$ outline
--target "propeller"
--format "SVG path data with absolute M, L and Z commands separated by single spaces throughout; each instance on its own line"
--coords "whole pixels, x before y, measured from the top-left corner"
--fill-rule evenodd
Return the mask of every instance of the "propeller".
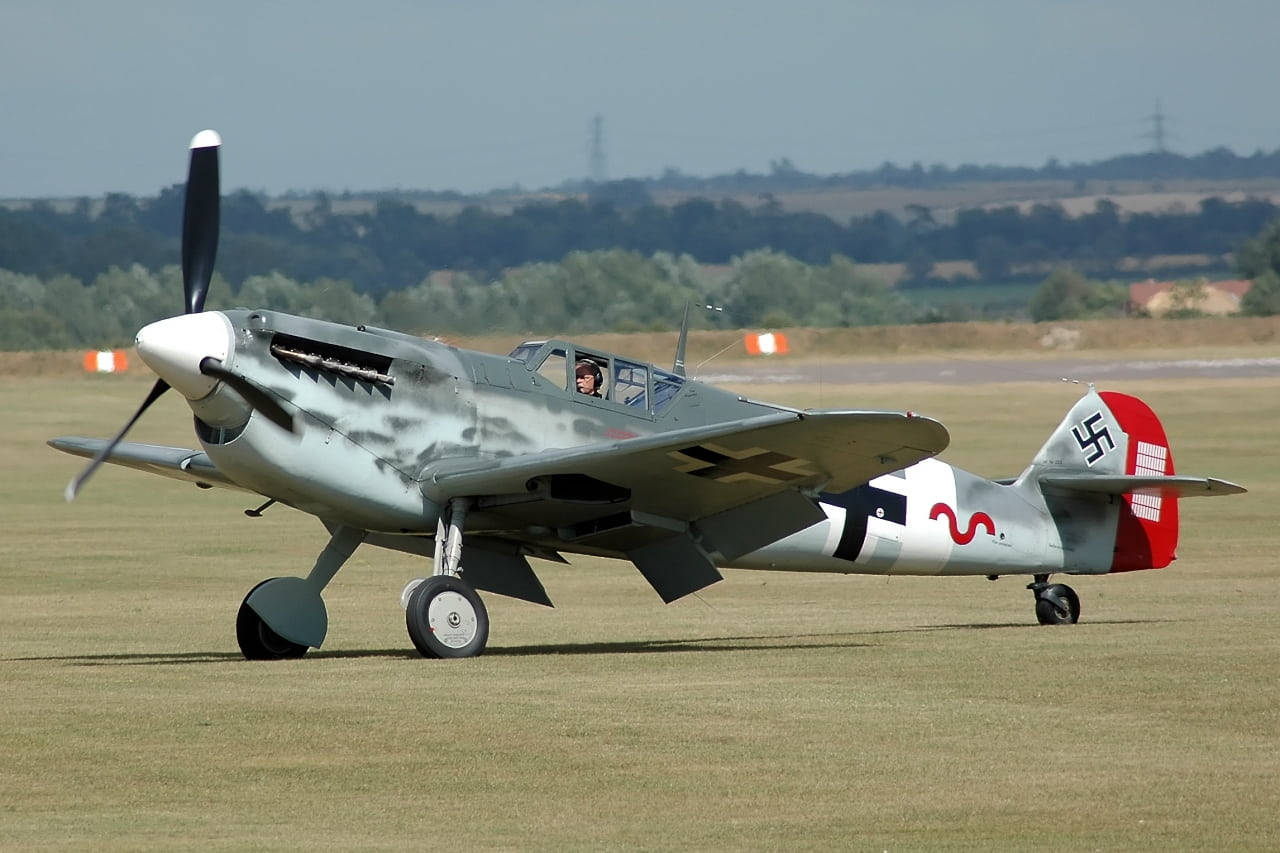
M 192 140 L 189 170 L 185 197 L 182 248 L 182 264 L 186 314 L 202 312 L 213 271 L 219 234 L 220 209 L 219 148 L 222 140 L 214 130 L 200 131 Z
M 73 501 L 83 485 L 110 454 L 114 448 L 137 421 L 146 409 L 170 387 L 163 379 L 158 379 L 141 405 L 134 414 L 111 440 L 91 461 L 85 469 L 69 482 L 64 492 L 64 496 L 67 502 Z
M 220 225 L 219 135 L 214 130 L 203 130 L 193 138 L 190 145 L 191 154 L 185 195 L 182 240 L 182 263 L 185 307 L 184 315 L 202 314 L 214 268 Z M 245 377 L 228 370 L 219 359 L 209 356 L 199 362 L 199 373 L 218 379 L 236 391 L 248 405 L 285 430 L 295 432 L 294 419 L 268 392 Z M 109 456 L 149 406 L 172 386 L 163 378 L 157 380 L 145 400 L 124 426 L 99 452 L 82 472 L 68 484 L 64 494 L 68 502 L 74 499 L 86 481 Z M 139 333 L 138 344 L 141 353 L 146 331 L 172 323 L 172 319 L 153 324 Z M 159 332 L 151 338 L 151 345 L 163 350 L 165 333 Z M 176 374 L 170 374 L 170 379 L 178 384 L 181 391 L 186 387 Z M 166 334 L 171 337 L 177 331 L 170 325 Z M 187 326 L 181 331 L 188 332 L 194 327 Z
M 182 246 L 182 263 L 186 315 L 202 311 L 213 269 L 218 239 L 220 196 L 218 155 L 221 139 L 215 131 L 205 129 L 192 139 L 185 201 Z M 64 495 L 68 502 L 72 501 L 89 478 L 106 459 L 143 414 L 171 385 L 159 378 L 138 409 L 123 427 L 91 461 L 87 467 L 67 485 Z

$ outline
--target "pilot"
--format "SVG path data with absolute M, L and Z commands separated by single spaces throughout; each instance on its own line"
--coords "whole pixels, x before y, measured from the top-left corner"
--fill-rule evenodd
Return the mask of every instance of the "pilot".
M 601 394 L 601 388 L 603 381 L 601 370 L 594 362 L 587 360 L 579 360 L 575 365 L 576 384 L 578 393 L 599 398 Z

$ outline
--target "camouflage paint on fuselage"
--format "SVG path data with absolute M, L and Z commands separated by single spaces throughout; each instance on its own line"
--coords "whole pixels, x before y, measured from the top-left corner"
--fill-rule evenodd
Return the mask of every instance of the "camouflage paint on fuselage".
M 440 508 L 422 495 L 419 483 L 423 469 L 437 459 L 504 458 L 662 432 L 717 420 L 747 417 L 774 409 L 688 379 L 663 411 L 584 396 L 552 382 L 527 363 L 512 358 L 457 349 L 445 343 L 372 327 L 344 325 L 263 310 L 226 310 L 235 333 L 234 349 L 228 366 L 295 406 L 300 412 L 297 434 L 282 432 L 255 415 L 230 387 L 220 386 L 210 397 L 190 403 L 198 419 L 221 432 L 198 429 L 205 452 L 217 467 L 237 482 L 315 515 L 384 532 L 434 533 Z M 389 382 L 369 381 L 277 357 L 270 348 L 276 336 L 285 336 L 293 346 L 361 353 L 385 365 Z M 573 343 L 548 341 L 542 348 L 575 352 Z M 483 528 L 484 516 L 473 518 L 471 529 Z M 650 373 L 649 398 L 657 370 L 646 365 Z

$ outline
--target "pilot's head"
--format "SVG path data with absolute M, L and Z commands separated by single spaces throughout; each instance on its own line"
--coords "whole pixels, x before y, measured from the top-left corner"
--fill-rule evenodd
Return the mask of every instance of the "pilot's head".
M 575 372 L 577 389 L 579 393 L 594 396 L 600 396 L 600 390 L 604 380 L 599 366 L 588 360 L 580 360 L 576 363 Z

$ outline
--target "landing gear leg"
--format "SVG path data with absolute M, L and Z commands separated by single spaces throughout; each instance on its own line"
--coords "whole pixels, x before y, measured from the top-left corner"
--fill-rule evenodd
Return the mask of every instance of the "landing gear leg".
M 435 552 L 434 576 L 407 586 L 402 600 L 406 607 L 406 626 L 412 642 L 424 657 L 458 658 L 478 655 L 486 647 L 489 625 L 487 611 L 480 597 L 462 578 L 462 534 L 469 503 L 468 498 L 455 498 L 449 502 L 447 528 L 443 518 L 438 525 Z
M 1032 591 L 1035 597 L 1035 609 L 1038 622 L 1043 625 L 1073 624 L 1078 622 L 1080 614 L 1080 601 L 1074 590 L 1065 584 L 1048 584 L 1049 574 L 1038 574 L 1027 588 Z

